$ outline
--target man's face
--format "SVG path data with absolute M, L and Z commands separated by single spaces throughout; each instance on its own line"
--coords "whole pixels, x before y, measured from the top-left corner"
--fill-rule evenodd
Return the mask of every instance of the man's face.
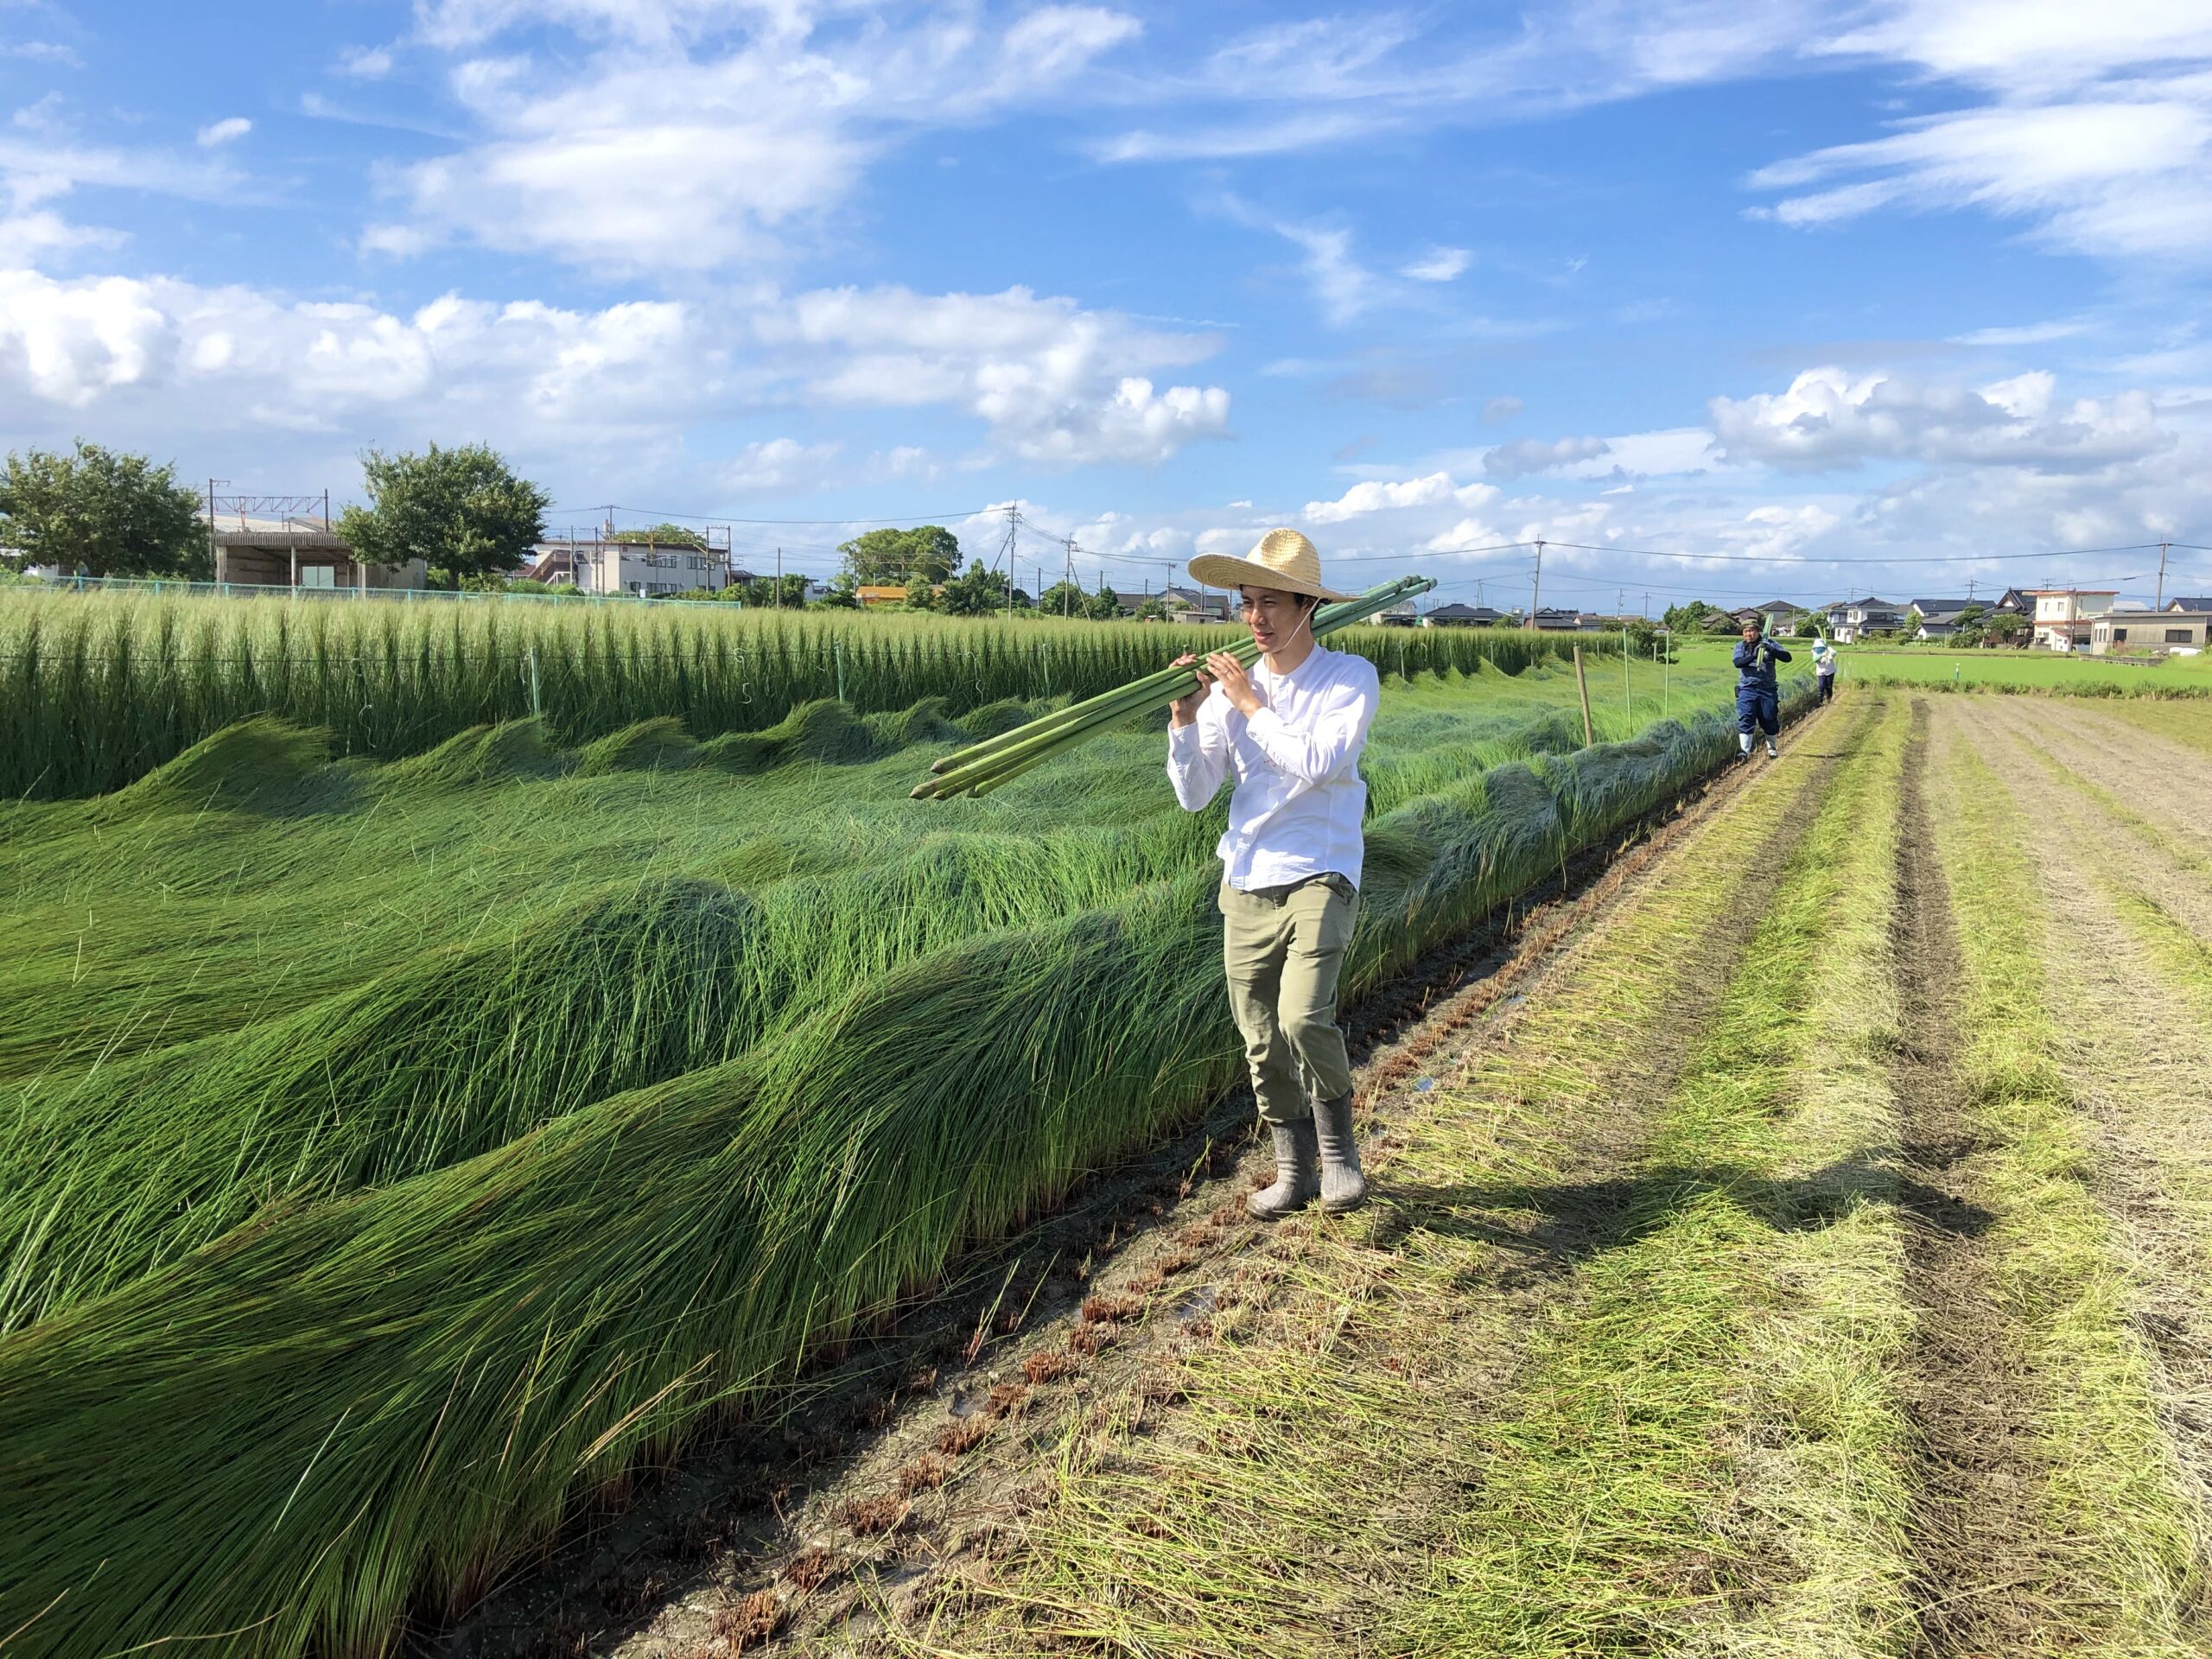
M 1243 617 L 1250 630 L 1254 641 L 1263 652 L 1270 652 L 1288 645 L 1297 632 L 1306 605 L 1302 596 L 1280 590 L 1246 587 L 1240 589 Z
M 1755 643 L 1760 638 L 1761 631 L 1758 622 L 1748 622 L 1744 625 L 1741 632 L 1743 641 L 1747 644 Z

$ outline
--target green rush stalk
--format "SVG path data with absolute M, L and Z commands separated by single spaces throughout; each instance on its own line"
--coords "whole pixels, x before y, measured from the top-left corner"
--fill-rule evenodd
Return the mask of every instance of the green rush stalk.
M 949 756 L 932 765 L 932 777 L 915 787 L 912 798 L 951 798 L 968 792 L 980 795 L 1118 721 L 1163 707 L 1210 677 L 1197 667 L 1170 667 Z M 1405 599 L 1429 591 L 1435 584 L 1432 578 L 1408 577 L 1378 586 L 1356 600 L 1318 607 L 1310 629 L 1315 639 L 1369 619 Z M 1248 637 L 1224 648 L 1248 667 L 1258 660 L 1261 649 Z

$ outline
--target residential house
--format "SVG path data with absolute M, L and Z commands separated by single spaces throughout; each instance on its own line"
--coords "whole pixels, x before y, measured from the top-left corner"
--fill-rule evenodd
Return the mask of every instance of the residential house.
M 1501 613 L 1493 608 L 1454 602 L 1434 607 L 1420 617 L 1418 625 L 1424 627 L 1454 626 L 1492 626 L 1499 622 Z
M 1171 584 L 1162 588 L 1160 596 L 1166 605 L 1171 620 L 1183 624 L 1216 623 L 1230 620 L 1232 595 L 1227 592 L 1198 589 Z
M 1419 620 L 1419 609 L 1415 601 L 1409 598 L 1391 606 L 1378 614 L 1376 620 L 1379 625 L 1386 626 L 1414 626 Z
M 1755 619 L 1758 620 L 1764 632 L 1770 634 L 1782 633 L 1803 613 L 1804 607 L 1791 601 L 1777 600 L 1733 610 L 1731 614 L 1739 629 L 1745 620 Z
M 1826 616 L 1832 638 L 1837 644 L 1848 645 L 1859 641 L 1870 633 L 1897 631 L 1905 626 L 1905 611 L 1891 603 L 1872 595 L 1830 607 Z
M 530 573 L 537 581 L 571 581 L 586 594 L 652 598 L 696 589 L 719 591 L 736 580 L 726 550 L 694 543 L 618 540 L 605 536 L 579 537 L 551 537 L 537 544 Z
M 1578 631 L 1581 626 L 1581 613 L 1551 607 L 1540 607 L 1534 613 L 1533 625 L 1536 629 L 1545 631 Z
M 2212 596 L 2196 596 L 2169 600 L 2164 607 L 2166 611 L 2190 613 L 2212 612 Z
M 2034 600 L 2032 645 L 2057 651 L 2069 651 L 2088 646 L 2094 619 L 2113 609 L 2118 590 L 2091 590 L 2069 588 L 2026 590 Z
M 1975 601 L 1968 598 L 1919 598 L 1910 601 L 1906 621 L 1912 638 L 1923 640 L 1933 640 L 1948 638 L 1958 631 L 1960 615 Z
M 2196 653 L 2204 651 L 2212 634 L 2212 600 L 2197 600 L 2196 610 L 2183 611 L 2170 607 L 2164 611 L 2114 607 L 2090 620 L 2088 647 L 2091 654 L 2101 656 L 2114 652 Z

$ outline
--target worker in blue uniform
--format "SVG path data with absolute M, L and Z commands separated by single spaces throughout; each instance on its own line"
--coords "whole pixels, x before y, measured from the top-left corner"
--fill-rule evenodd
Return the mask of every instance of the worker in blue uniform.
M 1792 653 L 1763 635 L 1760 621 L 1755 614 L 1744 622 L 1738 644 L 1732 658 L 1739 676 L 1737 691 L 1737 710 L 1741 759 L 1749 761 L 1755 729 L 1764 734 L 1766 754 L 1770 758 L 1777 756 L 1777 737 L 1779 728 L 1778 690 L 1775 663 L 1792 660 Z

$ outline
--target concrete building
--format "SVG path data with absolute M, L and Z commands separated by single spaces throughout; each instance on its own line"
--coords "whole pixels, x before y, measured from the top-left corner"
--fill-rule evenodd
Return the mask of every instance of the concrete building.
M 2094 617 L 2089 623 L 2088 648 L 2092 655 L 2151 652 L 2193 654 L 2205 651 L 2212 628 L 2212 601 L 2197 601 L 2204 607 L 2196 611 L 2113 608 Z
M 2071 588 L 2025 590 L 2034 600 L 2032 644 L 2037 647 L 2067 652 L 2089 646 L 2094 619 L 2113 609 L 2118 590 L 2088 590 Z
M 420 559 L 390 567 L 359 560 L 351 544 L 335 531 L 327 507 L 313 514 L 267 515 L 229 510 L 219 503 L 212 521 L 203 510 L 201 519 L 207 524 L 215 582 L 320 592 L 422 589 L 427 583 L 427 568 Z

